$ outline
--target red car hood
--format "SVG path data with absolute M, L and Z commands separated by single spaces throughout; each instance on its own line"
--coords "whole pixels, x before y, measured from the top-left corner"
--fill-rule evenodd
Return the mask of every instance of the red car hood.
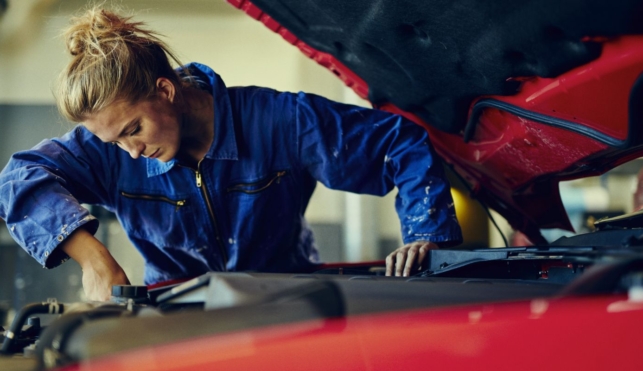
M 570 1 L 544 0 L 521 2 L 502 0 L 491 2 L 481 0 L 402 2 L 396 0 L 366 1 L 316 0 L 227 0 L 297 47 L 304 53 L 332 71 L 358 94 L 380 108 L 402 114 L 428 130 L 437 151 L 470 186 L 472 196 L 502 214 L 515 229 L 525 232 L 533 242 L 544 243 L 539 228 L 572 228 L 561 201 L 558 189 L 558 182 L 599 174 L 643 154 L 643 134 L 640 128 L 643 115 L 641 74 L 643 65 L 643 2 L 630 0 L 604 1 Z
M 526 302 L 478 305 L 455 308 L 410 311 L 303 322 L 286 326 L 273 326 L 194 339 L 173 344 L 155 346 L 122 353 L 117 356 L 85 360 L 59 371 L 88 370 L 212 370 L 217 369 L 240 370 L 276 370 L 295 369 L 318 370 L 393 370 L 430 369 L 432 365 L 447 369 L 529 370 L 600 369 L 641 370 L 643 361 L 634 355 L 639 352 L 638 337 L 643 328 L 640 321 L 643 303 L 612 297 L 574 298 L 554 300 L 538 299 Z

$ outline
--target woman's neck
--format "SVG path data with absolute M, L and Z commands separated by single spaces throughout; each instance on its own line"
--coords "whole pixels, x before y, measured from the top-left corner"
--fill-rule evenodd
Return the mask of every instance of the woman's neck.
M 214 108 L 213 97 L 209 93 L 202 90 L 192 88 L 188 88 L 183 91 L 184 107 L 183 117 L 181 131 L 181 149 L 178 155 L 180 161 L 190 164 L 196 164 L 206 155 L 214 139 Z

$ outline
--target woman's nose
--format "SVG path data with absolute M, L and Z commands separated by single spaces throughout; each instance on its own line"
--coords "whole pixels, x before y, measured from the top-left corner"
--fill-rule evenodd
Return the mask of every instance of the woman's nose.
M 144 148 L 144 147 L 143 143 L 139 142 L 131 142 L 127 144 L 126 152 L 127 151 L 133 159 L 138 159 L 143 152 Z

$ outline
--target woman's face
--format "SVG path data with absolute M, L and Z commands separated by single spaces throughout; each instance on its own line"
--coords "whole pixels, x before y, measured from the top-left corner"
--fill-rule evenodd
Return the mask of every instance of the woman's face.
M 173 105 L 174 93 L 174 87 L 168 79 L 160 78 L 157 82 L 157 96 L 134 104 L 123 100 L 118 100 L 99 112 L 88 117 L 84 123 L 85 127 L 104 142 L 115 144 L 130 154 L 132 158 L 136 159 L 140 157 L 155 158 L 165 162 L 172 160 L 179 150 L 181 138 L 181 115 Z

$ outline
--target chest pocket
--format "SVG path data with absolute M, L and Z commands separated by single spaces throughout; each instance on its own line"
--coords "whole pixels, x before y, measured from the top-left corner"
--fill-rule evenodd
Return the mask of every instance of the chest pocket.
M 128 234 L 148 241 L 159 247 L 171 247 L 186 248 L 193 245 L 192 240 L 196 232 L 193 208 L 187 194 L 162 195 L 151 192 L 129 191 L 121 190 L 119 200 L 121 220 L 125 229 Z
M 279 246 L 293 247 L 292 238 L 297 236 L 291 232 L 298 218 L 301 196 L 298 188 L 293 184 L 294 178 L 286 171 L 278 171 L 261 178 L 257 181 L 243 182 L 235 182 L 226 189 L 227 214 L 232 237 L 230 241 L 234 241 L 239 250 L 239 256 L 238 267 L 244 267 L 251 264 L 247 260 L 252 256 L 252 264 L 261 265 L 262 260 L 268 260 Z
M 227 188 L 227 193 L 234 192 L 238 192 L 246 194 L 256 194 L 266 190 L 272 185 L 274 184 L 276 185 L 281 183 L 281 179 L 286 175 L 286 171 L 279 171 L 272 175 L 261 180 L 255 182 L 249 183 L 243 183 L 237 184 Z

